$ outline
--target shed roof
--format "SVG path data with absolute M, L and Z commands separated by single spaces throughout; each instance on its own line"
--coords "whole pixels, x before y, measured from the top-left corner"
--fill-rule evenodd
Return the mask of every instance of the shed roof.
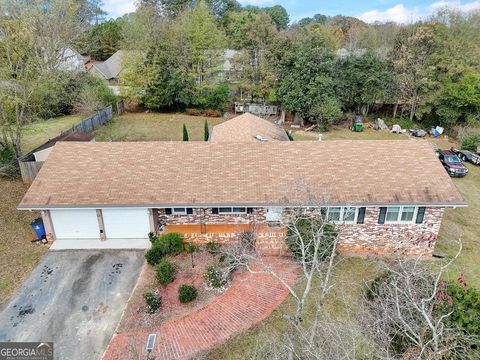
M 465 205 L 464 200 L 436 157 L 430 145 L 423 141 L 319 141 L 287 142 L 271 142 L 233 143 L 183 142 L 117 142 L 57 143 L 18 208 L 31 209 L 125 206 L 166 207 L 174 205 L 197 206 L 243 205 L 248 206 L 294 206 L 317 205 L 320 198 L 324 206 L 340 204 L 361 205 L 402 204 L 448 206 Z
M 277 140 L 278 141 L 290 141 L 284 129 L 269 121 L 248 113 L 246 113 L 213 127 L 209 142 L 259 142 L 257 136 L 259 136 L 267 141 Z

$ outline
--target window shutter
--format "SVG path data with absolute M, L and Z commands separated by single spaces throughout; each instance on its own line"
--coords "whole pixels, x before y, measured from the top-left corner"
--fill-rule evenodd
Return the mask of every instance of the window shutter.
M 170 208 L 165 208 L 165 214 L 167 215 L 171 215 L 172 213 L 172 209 Z
M 219 213 L 218 208 L 212 208 L 212 214 L 218 214 Z
M 426 208 L 424 207 L 419 207 L 418 210 L 416 220 L 416 224 L 422 224 L 424 220 L 424 217 Z
M 247 208 L 247 212 L 248 214 L 252 214 L 253 212 L 253 208 Z
M 186 211 L 186 213 L 190 215 L 193 214 L 193 208 L 187 208 Z
M 379 224 L 384 224 L 385 222 L 386 217 L 387 207 L 380 207 L 380 211 L 378 221 Z
M 363 224 L 364 222 L 366 209 L 365 207 L 361 207 L 358 209 L 357 224 Z

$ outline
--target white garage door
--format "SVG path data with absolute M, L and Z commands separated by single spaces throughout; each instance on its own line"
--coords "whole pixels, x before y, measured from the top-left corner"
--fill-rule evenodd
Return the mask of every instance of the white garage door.
M 107 239 L 132 239 L 130 238 L 139 239 L 143 239 L 148 237 L 150 229 L 148 209 L 144 208 L 117 208 L 102 209 L 103 218 L 105 229 L 105 234 Z
M 99 239 L 99 230 L 98 221 L 95 209 L 76 209 L 74 210 L 51 210 L 50 212 L 54 230 L 57 239 Z

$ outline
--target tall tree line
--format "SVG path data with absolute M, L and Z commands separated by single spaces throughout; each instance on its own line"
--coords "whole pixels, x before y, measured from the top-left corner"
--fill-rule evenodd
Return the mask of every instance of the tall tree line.
M 137 52 L 126 63 L 125 81 L 129 86 L 130 95 L 152 109 L 163 110 L 210 106 L 208 96 L 218 88 L 223 80 L 235 98 L 251 101 L 276 102 L 286 110 L 326 127 L 347 112 L 368 115 L 373 109 L 394 117 L 403 117 L 429 126 L 435 124 L 450 126 L 457 124 L 475 124 L 480 121 L 479 81 L 480 51 L 479 13 L 461 13 L 445 10 L 426 20 L 406 25 L 391 23 L 367 24 L 355 18 L 342 16 L 329 17 L 319 14 L 290 25 L 287 11 L 280 6 L 262 8 L 249 6 L 243 7 L 233 0 L 200 1 L 182 0 L 144 0 L 139 2 L 137 11 L 128 17 L 122 33 L 122 46 Z M 228 69 L 223 65 L 229 63 Z

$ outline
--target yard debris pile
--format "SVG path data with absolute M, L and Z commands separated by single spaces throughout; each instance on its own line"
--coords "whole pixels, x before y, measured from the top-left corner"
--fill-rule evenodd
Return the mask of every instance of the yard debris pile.
M 383 131 L 384 130 L 388 130 L 388 126 L 386 125 L 384 120 L 379 118 L 376 119 L 374 127 L 375 130 L 379 130 Z

